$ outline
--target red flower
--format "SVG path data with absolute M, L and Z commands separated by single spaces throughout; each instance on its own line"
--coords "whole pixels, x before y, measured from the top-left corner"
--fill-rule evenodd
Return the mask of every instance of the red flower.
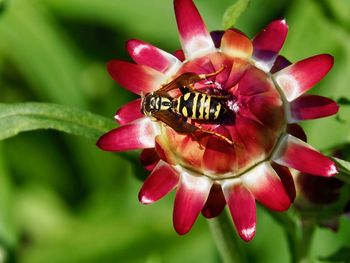
M 207 74 L 223 69 L 220 73 L 195 83 L 194 89 L 209 94 L 217 94 L 227 96 L 224 106 L 230 114 L 218 121 L 209 121 L 187 120 L 191 124 L 204 130 L 217 133 L 232 141 L 232 145 L 218 136 L 205 134 L 201 136 L 179 133 L 160 121 L 153 121 L 140 112 L 141 99 L 130 102 L 119 109 L 115 117 L 122 126 L 102 135 L 97 144 L 101 149 L 109 151 L 122 151 L 138 149 L 145 149 L 141 154 L 141 159 L 152 172 L 143 185 L 139 194 L 140 201 L 145 204 L 154 203 L 173 189 L 177 188 L 174 206 L 173 220 L 176 231 L 180 234 L 186 234 L 190 229 L 201 211 L 206 218 L 218 216 L 227 203 L 239 235 L 247 242 L 254 237 L 256 226 L 256 200 L 270 209 L 277 211 L 286 211 L 295 197 L 294 182 L 287 166 L 309 174 L 329 177 L 337 173 L 334 163 L 302 140 L 303 131 L 295 122 L 328 116 L 338 112 L 338 106 L 334 101 L 320 96 L 304 94 L 326 75 L 333 65 L 333 58 L 329 55 L 319 55 L 291 64 L 278 54 L 287 36 L 288 26 L 284 20 L 273 21 L 251 41 L 241 32 L 231 29 L 224 32 L 214 32 L 210 35 L 192 0 L 174 0 L 175 11 L 182 48 L 173 55 L 140 40 L 130 40 L 127 44 L 127 50 L 136 64 L 115 60 L 108 63 L 108 70 L 113 79 L 127 89 L 139 95 L 143 96 L 155 91 L 184 73 Z M 174 99 L 182 94 L 176 90 L 172 94 Z

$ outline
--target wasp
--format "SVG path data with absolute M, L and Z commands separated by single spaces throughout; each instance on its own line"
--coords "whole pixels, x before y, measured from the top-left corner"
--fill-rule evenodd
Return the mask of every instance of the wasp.
M 162 86 L 159 90 L 146 94 L 143 98 L 141 105 L 141 110 L 144 115 L 155 119 L 164 123 L 180 134 L 190 134 L 194 136 L 197 133 L 201 133 L 213 135 L 217 137 L 231 145 L 233 145 L 232 141 L 226 137 L 218 133 L 211 131 L 207 131 L 188 122 L 187 119 L 213 122 L 219 120 L 228 111 L 224 103 L 229 99 L 230 95 L 211 95 L 194 89 L 194 84 L 200 81 L 219 74 L 226 68 L 224 66 L 217 71 L 207 74 L 198 74 L 187 72 L 182 74 L 168 83 Z M 169 92 L 176 89 L 180 89 L 182 95 L 176 98 L 172 97 Z

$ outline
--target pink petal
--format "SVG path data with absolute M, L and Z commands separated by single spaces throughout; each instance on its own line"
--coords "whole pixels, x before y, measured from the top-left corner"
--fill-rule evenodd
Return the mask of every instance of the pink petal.
M 311 174 L 316 175 L 328 177 L 334 176 L 337 172 L 336 166 L 332 161 L 322 154 L 314 149 L 309 145 L 302 141 L 290 135 L 287 135 L 281 140 L 278 151 L 274 154 L 273 159 L 275 162 L 281 165 L 293 168 L 302 172 Z
M 180 65 L 180 61 L 174 56 L 150 44 L 136 39 L 132 39 L 127 42 L 126 47 L 131 58 L 138 64 L 145 65 L 150 67 L 158 71 L 163 72 L 169 71 L 172 67 Z
M 123 87 L 136 94 L 141 95 L 141 92 L 145 94 L 159 89 L 161 84 L 165 82 L 165 75 L 158 71 L 146 66 L 140 65 L 135 64 L 123 61 L 113 60 L 108 63 L 107 66 L 108 71 L 112 78 Z
M 293 64 L 286 68 L 274 74 L 274 78 L 280 87 L 283 91 L 288 101 L 292 101 L 310 89 L 326 75 L 332 67 L 334 61 L 333 57 L 327 54 L 323 54 L 308 58 Z
M 254 197 L 237 179 L 234 179 L 225 181 L 223 186 L 224 194 L 227 203 L 232 217 L 237 230 L 241 238 L 245 241 L 250 241 L 254 237 L 256 229 L 256 205 Z
M 253 46 L 251 42 L 248 38 L 247 36 L 237 30 L 232 29 L 228 29 L 224 34 L 221 41 L 221 50 L 226 54 L 232 57 L 246 58 L 250 58 L 252 55 L 253 50 Z
M 290 206 L 290 199 L 279 177 L 275 171 L 268 162 L 264 162 L 257 166 L 243 175 L 242 178 L 243 183 L 260 203 L 269 208 L 275 211 L 283 211 L 287 210 Z
M 144 117 L 144 116 L 141 112 L 141 99 L 136 99 L 124 105 L 117 111 L 115 116 L 114 117 L 117 122 L 121 125 L 123 125 L 133 121 L 140 118 Z
M 192 175 L 188 172 L 181 172 L 181 182 L 176 194 L 174 205 L 173 220 L 174 227 L 177 233 L 181 235 L 186 234 L 192 227 L 199 214 L 203 208 L 209 194 L 212 183 L 207 177 L 198 175 Z
M 280 178 L 283 185 L 286 190 L 289 197 L 291 203 L 294 202 L 294 201 L 296 197 L 296 191 L 293 177 L 290 171 L 287 167 L 279 165 L 275 163 L 272 163 L 272 166 Z
M 179 179 L 179 175 L 177 171 L 173 169 L 170 165 L 162 161 L 159 162 L 147 179 L 145 181 L 139 193 L 139 199 L 141 203 L 146 204 L 150 204 L 160 199 L 174 189 L 178 183 Z
M 273 66 L 270 71 L 273 74 L 292 64 L 292 63 L 283 56 L 279 55 L 276 59 Z
M 151 121 L 148 117 L 146 117 L 130 123 L 112 130 L 101 136 L 97 142 L 97 146 L 103 150 L 108 151 L 123 151 L 139 149 L 146 148 L 155 148 L 155 137 L 157 134 L 157 128 L 155 123 Z
M 159 156 L 155 148 L 147 148 L 142 151 L 140 155 L 140 161 L 146 170 L 151 171 L 153 170 L 160 160 Z
M 207 218 L 212 218 L 217 216 L 221 213 L 224 208 L 226 204 L 226 201 L 223 194 L 221 187 L 221 185 L 215 184 L 214 183 L 211 189 L 207 200 L 202 210 L 202 214 Z
M 192 58 L 199 54 L 205 54 L 216 49 L 210 35 L 199 13 L 192 0 L 174 0 L 174 5 L 177 23 L 178 28 L 180 37 L 181 44 L 183 48 L 186 58 Z
M 339 107 L 336 102 L 328 98 L 320 96 L 314 95 L 304 95 L 291 102 L 290 107 L 290 112 L 291 114 L 289 122 L 298 122 L 302 120 L 306 120 L 320 118 L 332 115 L 338 113 Z
M 267 72 L 269 72 L 274 63 L 277 56 L 279 52 L 282 47 L 287 36 L 288 30 L 288 26 L 285 20 L 276 20 L 271 22 L 267 27 L 257 34 L 253 40 L 253 44 L 254 48 L 253 57 L 262 68 Z

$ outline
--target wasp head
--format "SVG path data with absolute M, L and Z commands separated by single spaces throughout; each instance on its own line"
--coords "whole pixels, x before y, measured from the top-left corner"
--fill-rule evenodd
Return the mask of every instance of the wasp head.
M 158 102 L 160 98 L 159 98 L 160 96 L 155 94 L 152 92 L 153 93 L 149 93 L 142 99 L 141 108 L 142 113 L 147 116 L 152 116 L 153 113 L 157 111 L 159 111 L 159 107 Z

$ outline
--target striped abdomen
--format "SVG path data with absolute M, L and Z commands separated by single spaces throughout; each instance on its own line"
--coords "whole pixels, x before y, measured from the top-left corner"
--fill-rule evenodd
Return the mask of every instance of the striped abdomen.
M 189 92 L 179 97 L 173 101 L 173 110 L 183 116 L 191 119 L 204 120 L 217 120 L 222 114 L 226 112 L 226 110 L 220 100 L 209 95 L 201 93 L 195 92 Z

